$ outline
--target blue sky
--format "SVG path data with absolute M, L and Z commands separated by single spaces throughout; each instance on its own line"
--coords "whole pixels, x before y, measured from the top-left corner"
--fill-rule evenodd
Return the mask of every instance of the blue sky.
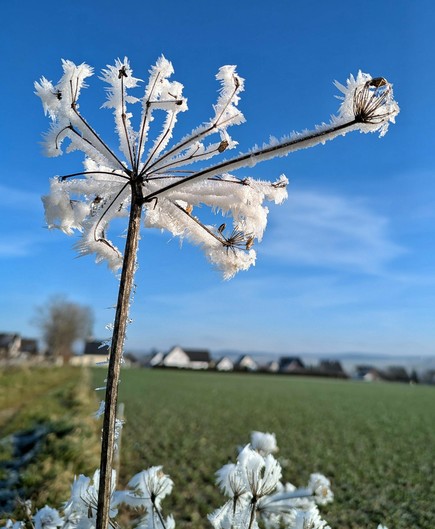
M 72 246 L 76 239 L 45 229 L 40 196 L 48 191 L 49 177 L 81 169 L 81 156 L 73 154 L 54 159 L 45 158 L 39 143 L 49 124 L 33 91 L 33 82 L 43 75 L 56 82 L 61 75 L 60 58 L 92 64 L 97 72 L 118 57 L 129 56 L 135 75 L 146 80 L 148 69 L 162 52 L 175 66 L 174 78 L 184 84 L 190 110 L 178 121 L 177 134 L 182 136 L 210 116 L 218 87 L 214 77 L 221 64 L 236 64 L 247 85 L 240 106 L 248 122 L 231 132 L 243 152 L 258 143 L 326 121 L 338 108 L 333 80 L 343 81 L 358 69 L 391 80 L 401 112 L 385 138 L 354 133 L 331 143 L 259 165 L 245 174 L 272 180 L 284 172 L 290 180 L 289 199 L 282 206 L 270 206 L 269 224 L 263 242 L 257 246 L 257 266 L 226 283 L 209 265 L 200 250 L 151 230 L 143 231 L 136 293 L 126 349 L 168 348 L 173 345 L 281 353 L 339 353 L 356 351 L 370 353 L 434 355 L 435 333 L 435 147 L 433 89 L 435 85 L 433 32 L 435 9 L 430 1 L 303 2 L 242 0 L 159 2 L 98 0 L 51 2 L 2 2 L 0 44 L 2 59 L 0 149 L 0 261 L 1 277 L 0 332 L 11 331 L 37 337 L 38 331 L 31 322 L 37 308 L 56 293 L 93 308 L 96 320 L 93 334 L 104 339 L 109 334 L 105 327 L 112 319 L 118 281 L 104 265 L 95 265 L 92 257 L 76 259 Z M 95 74 L 81 97 L 81 110 L 109 142 L 116 146 L 111 113 L 99 108 L 105 100 L 104 85 Z

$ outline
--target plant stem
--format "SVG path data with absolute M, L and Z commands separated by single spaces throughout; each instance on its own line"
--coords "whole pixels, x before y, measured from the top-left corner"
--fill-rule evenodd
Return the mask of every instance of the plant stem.
M 140 230 L 143 198 L 141 183 L 138 178 L 132 178 L 132 195 L 129 222 L 126 242 L 115 317 L 107 378 L 105 405 L 101 448 L 100 471 L 100 477 L 96 529 L 107 529 L 109 524 L 109 516 L 111 493 L 111 480 L 115 442 L 115 424 L 121 363 L 128 318 L 130 298 L 136 267 L 136 260 Z
M 149 202 L 161 196 L 165 196 L 170 191 L 174 188 L 180 189 L 194 181 L 202 180 L 233 171 L 248 166 L 253 166 L 259 162 L 264 161 L 309 147 L 323 143 L 358 127 L 359 122 L 354 119 L 337 125 L 332 125 L 327 128 L 312 131 L 289 139 L 275 145 L 267 146 L 256 151 L 250 152 L 222 162 L 196 172 L 182 179 L 172 183 L 148 194 L 144 198 L 144 202 Z

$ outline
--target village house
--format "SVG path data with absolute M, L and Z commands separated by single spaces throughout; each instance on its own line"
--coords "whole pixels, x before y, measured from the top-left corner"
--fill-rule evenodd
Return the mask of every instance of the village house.
M 140 359 L 140 363 L 141 367 L 150 368 L 157 367 L 161 365 L 164 357 L 165 356 L 163 352 L 159 351 L 154 351 L 144 356 Z
M 228 356 L 224 356 L 222 357 L 216 361 L 215 365 L 215 369 L 219 371 L 233 371 L 234 369 L 234 363 Z
M 165 354 L 159 365 L 159 366 L 164 367 L 178 368 L 200 370 L 205 370 L 210 367 L 211 359 L 210 354 L 208 350 L 184 349 L 179 346 L 174 346 L 169 352 Z
M 258 371 L 259 367 L 257 363 L 251 356 L 247 355 L 243 355 L 238 358 L 234 365 L 234 370 L 239 371 L 246 371 L 253 372 Z
M 269 362 L 268 362 L 265 367 L 265 370 L 270 373 L 278 373 L 280 368 L 279 363 L 277 360 L 273 360 Z
M 37 340 L 35 339 L 23 338 L 19 333 L 0 333 L 0 359 L 5 363 L 19 363 L 30 360 L 35 361 L 39 361 L 44 359 L 44 355 L 40 353 Z
M 77 355 L 72 356 L 70 360 L 70 364 L 76 366 L 107 366 L 107 362 L 109 354 L 109 346 L 105 344 L 104 346 L 101 340 L 89 340 L 85 342 L 83 354 Z
M 383 380 L 383 376 L 381 372 L 373 366 L 367 365 L 358 365 L 355 369 L 355 378 L 367 382 L 371 382 Z
M 19 334 L 13 333 L 0 333 L 0 359 L 10 359 L 17 358 L 20 353 L 21 342 L 21 338 Z
M 20 352 L 27 356 L 28 357 L 34 357 L 40 354 L 39 353 L 38 343 L 36 339 L 22 338 L 21 341 Z
M 287 356 L 279 358 L 279 372 L 284 373 L 300 373 L 305 370 L 305 366 L 303 362 L 299 357 L 291 356 Z
M 344 370 L 340 362 L 336 360 L 321 360 L 317 369 L 319 375 L 324 376 L 339 378 L 348 378 L 348 376 Z

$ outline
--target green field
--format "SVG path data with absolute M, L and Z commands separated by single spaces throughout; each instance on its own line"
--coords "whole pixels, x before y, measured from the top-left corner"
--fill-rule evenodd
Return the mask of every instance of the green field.
M 384 383 L 374 384 L 268 375 L 251 375 L 127 369 L 122 372 L 121 399 L 125 404 L 126 422 L 122 438 L 121 485 L 143 468 L 161 464 L 175 482 L 174 493 L 162 503 L 166 514 L 174 513 L 178 527 L 199 528 L 210 527 L 204 517 L 224 502 L 214 483 L 214 472 L 224 464 L 235 459 L 237 445 L 248 443 L 251 430 L 275 431 L 280 449 L 278 456 L 284 463 L 284 479 L 303 487 L 313 471 L 321 472 L 331 479 L 336 501 L 321 511 L 333 529 L 374 528 L 381 522 L 391 529 L 433 529 L 435 525 L 435 388 Z M 82 472 L 91 474 L 97 463 L 99 425 L 90 417 L 101 394 L 89 393 L 89 388 L 101 385 L 106 373 L 101 369 L 93 369 L 91 381 L 81 369 L 64 369 L 0 371 L 0 437 L 35 424 L 48 423 L 53 429 L 37 459 L 23 473 L 23 484 L 39 508 L 47 502 L 57 505 L 67 497 L 73 475 Z M 3 445 L 0 460 L 10 457 Z
M 381 383 L 375 384 L 278 376 L 139 370 L 125 370 L 122 375 L 121 400 L 125 403 L 126 419 L 122 442 L 121 480 L 125 481 L 140 469 L 160 464 L 176 483 L 172 497 L 164 502 L 166 513 L 174 512 L 178 526 L 205 527 L 204 516 L 224 501 L 214 485 L 214 472 L 224 464 L 235 459 L 236 446 L 248 442 L 251 430 L 275 432 L 280 449 L 279 458 L 285 462 L 284 478 L 298 486 L 305 486 L 311 472 L 322 472 L 331 479 L 336 501 L 322 511 L 332 528 L 376 528 L 378 523 L 383 523 L 391 529 L 433 529 L 435 525 L 435 390 L 431 387 Z M 93 382 L 100 384 L 103 374 L 95 369 Z

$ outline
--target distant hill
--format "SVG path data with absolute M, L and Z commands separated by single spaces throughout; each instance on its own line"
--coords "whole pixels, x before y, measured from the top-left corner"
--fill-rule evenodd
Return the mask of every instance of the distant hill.
M 297 356 L 301 358 L 306 365 L 317 365 L 320 360 L 336 360 L 340 361 L 344 369 L 351 375 L 357 365 L 370 365 L 379 368 L 384 368 L 390 366 L 401 366 L 408 370 L 415 370 L 420 373 L 429 369 L 435 369 L 435 356 L 403 355 L 394 355 L 357 352 L 337 353 L 306 353 L 290 352 L 282 355 L 274 353 L 230 350 L 213 351 L 213 357 L 226 355 L 233 359 L 238 357 L 242 354 L 247 354 L 251 356 L 259 363 L 267 363 L 268 361 L 275 360 L 282 356 Z

